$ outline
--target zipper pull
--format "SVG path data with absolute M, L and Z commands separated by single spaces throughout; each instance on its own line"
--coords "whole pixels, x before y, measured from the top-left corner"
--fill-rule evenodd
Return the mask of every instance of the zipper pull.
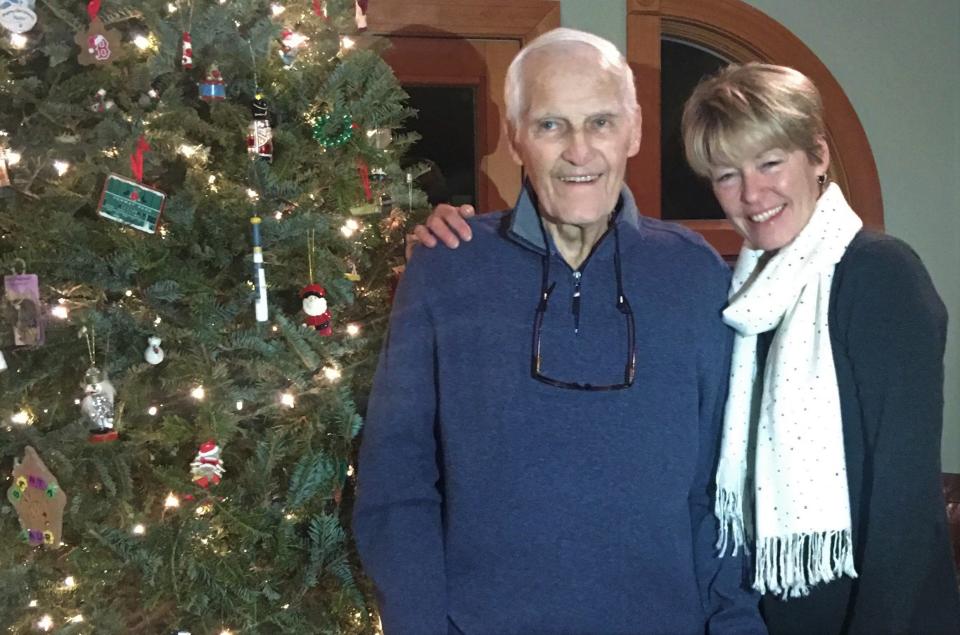
M 578 270 L 573 272 L 573 276 L 575 281 L 572 302 L 572 310 L 574 317 L 574 331 L 577 335 L 579 331 L 580 315 L 581 287 L 581 272 Z

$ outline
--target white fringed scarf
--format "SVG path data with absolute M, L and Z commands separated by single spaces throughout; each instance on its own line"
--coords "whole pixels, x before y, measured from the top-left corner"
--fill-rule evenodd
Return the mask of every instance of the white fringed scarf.
M 717 547 L 723 556 L 732 533 L 734 556 L 745 543 L 745 526 L 756 537 L 755 590 L 789 597 L 808 595 L 810 586 L 843 576 L 857 577 L 853 562 L 850 513 L 839 396 L 828 324 L 830 290 L 835 267 L 863 224 L 846 202 L 838 185 L 831 184 L 819 199 L 811 219 L 792 242 L 770 256 L 761 250 L 742 249 L 731 282 L 730 301 L 722 319 L 736 331 L 717 482 L 716 515 L 721 525 Z M 762 372 L 757 366 L 757 335 L 776 329 Z M 749 515 L 755 513 L 755 523 L 751 526 Z

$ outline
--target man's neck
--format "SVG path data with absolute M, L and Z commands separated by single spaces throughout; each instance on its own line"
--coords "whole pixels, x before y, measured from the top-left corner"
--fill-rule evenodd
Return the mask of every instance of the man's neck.
M 556 223 L 544 218 L 542 219 L 546 229 L 550 234 L 560 254 L 571 268 L 578 269 L 588 257 L 594 246 L 600 239 L 608 228 L 609 216 L 593 224 L 584 226 L 569 224 Z

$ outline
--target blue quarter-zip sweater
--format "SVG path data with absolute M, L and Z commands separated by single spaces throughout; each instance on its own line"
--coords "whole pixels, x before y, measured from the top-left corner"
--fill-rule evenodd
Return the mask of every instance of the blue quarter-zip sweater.
M 747 590 L 741 558 L 715 556 L 716 523 L 712 513 L 712 486 L 729 365 L 730 334 L 719 318 L 729 281 L 729 270 L 701 238 L 681 228 L 638 216 L 631 193 L 624 187 L 617 212 L 624 289 L 636 318 L 637 373 L 632 388 L 608 392 L 573 391 L 547 385 L 531 378 L 533 320 L 540 293 L 543 255 L 549 249 L 552 292 L 542 331 L 542 374 L 564 381 L 599 384 L 622 383 L 627 352 L 626 320 L 616 308 L 613 232 L 607 231 L 579 272 L 571 269 L 541 233 L 531 195 L 525 190 L 514 210 L 471 219 L 474 239 L 457 249 L 417 250 L 400 284 L 374 383 L 360 455 L 354 529 L 363 565 L 376 584 L 386 635 L 572 635 L 765 633 L 757 608 L 758 597 Z M 579 329 L 575 331 L 574 292 L 580 288 Z

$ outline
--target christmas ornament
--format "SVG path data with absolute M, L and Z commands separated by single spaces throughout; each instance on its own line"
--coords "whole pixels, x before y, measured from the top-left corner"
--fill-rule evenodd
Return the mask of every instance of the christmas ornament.
M 304 322 L 305 325 L 313 327 L 322 336 L 332 336 L 331 316 L 327 305 L 325 289 L 314 281 L 314 256 L 316 252 L 315 237 L 315 229 L 309 229 L 307 236 L 308 275 L 309 283 L 299 291 L 303 311 L 307 316 Z
M 114 107 L 115 104 L 113 100 L 106 98 L 106 90 L 100 87 L 95 96 L 95 100 L 93 104 L 91 104 L 91 110 L 98 113 L 102 113 Z
M 367 136 L 374 148 L 383 151 L 389 146 L 393 139 L 392 134 L 392 130 L 389 128 L 375 128 L 367 131 Z
M 370 181 L 370 171 L 368 165 L 361 159 L 358 157 L 356 167 L 364 193 L 364 199 L 368 202 L 372 200 L 372 191 Z
M 189 3 L 189 11 L 185 11 L 181 0 L 177 0 L 177 8 L 181 10 L 179 11 L 180 21 L 180 29 L 182 33 L 181 42 L 181 67 L 185 70 L 191 70 L 193 67 L 193 54 L 191 33 L 194 4 L 192 0 Z
M 358 31 L 365 31 L 367 28 L 367 20 L 366 16 L 368 8 L 368 0 L 355 0 L 355 20 Z
M 96 333 L 94 328 L 83 327 L 78 335 L 85 338 L 90 362 L 90 366 L 85 373 L 83 382 L 84 396 L 81 402 L 81 412 L 88 421 L 90 428 L 89 442 L 97 442 L 115 441 L 119 437 L 114 429 L 114 412 L 115 390 L 105 373 L 96 366 Z
M 260 227 L 262 220 L 258 215 L 254 214 L 250 220 L 252 231 L 253 253 L 253 267 L 255 290 L 256 294 L 255 301 L 255 317 L 258 322 L 264 322 L 268 320 L 268 310 L 265 274 Z
M 0 198 L 6 196 L 9 192 L 8 188 L 11 186 L 6 155 L 7 151 L 2 142 L 0 142 Z
M 312 0 L 312 8 L 315 15 L 319 17 L 327 18 L 326 7 L 325 3 L 321 0 Z
M 35 0 L 2 0 L 0 3 L 0 26 L 13 33 L 19 34 L 27 32 L 34 27 L 37 21 L 37 16 L 34 10 L 35 4 Z
M 302 309 L 306 315 L 305 324 L 316 329 L 321 336 L 332 336 L 332 320 L 327 303 L 324 288 L 318 284 L 312 283 L 302 288 L 299 295 L 302 300 Z
M 67 499 L 65 492 L 61 489 L 56 478 L 43 462 L 34 448 L 27 445 L 24 449 L 24 457 L 22 461 L 15 459 L 13 470 L 13 483 L 8 490 L 8 500 L 17 512 L 22 530 L 21 535 L 24 541 L 33 546 L 43 546 L 48 549 L 57 549 L 61 543 L 63 513 Z
M 220 459 L 221 449 L 214 440 L 210 439 L 200 445 L 197 455 L 191 463 L 191 476 L 194 483 L 203 488 L 219 484 L 225 471 L 222 460 Z
M 90 425 L 90 442 L 96 442 L 112 441 L 117 439 L 118 435 L 114 428 L 114 411 L 115 389 L 105 373 L 96 367 L 92 365 L 84 374 L 84 396 L 81 403 L 81 411 Z
M 281 44 L 279 54 L 285 66 L 289 67 L 293 65 L 299 52 L 300 47 L 309 39 L 289 27 L 284 27 L 281 31 Z
M 162 340 L 159 337 L 151 336 L 146 339 L 148 339 L 148 345 L 144 352 L 144 358 L 146 362 L 152 365 L 160 364 L 164 358 L 164 352 L 160 345 Z
M 118 31 L 106 28 L 98 17 L 100 6 L 100 0 L 89 0 L 87 7 L 87 12 L 90 19 L 90 24 L 87 31 L 77 34 L 74 40 L 80 47 L 80 53 L 78 57 L 79 63 L 83 65 L 100 64 L 107 64 L 122 58 L 123 52 L 121 45 L 121 36 Z
M 271 162 L 273 155 L 272 132 L 269 117 L 268 108 L 262 94 L 257 93 L 252 104 L 252 119 L 249 125 L 247 140 L 247 149 L 252 159 L 261 158 Z
M 38 278 L 35 274 L 15 273 L 4 277 L 5 299 L 10 312 L 10 321 L 13 325 L 14 341 L 15 346 L 39 346 L 45 342 L 44 323 L 40 302 Z
M 357 282 L 361 279 L 355 262 L 348 258 L 346 261 L 349 268 L 349 272 L 345 273 L 344 276 L 346 279 L 352 282 Z
M 193 55 L 191 35 L 188 31 L 184 31 L 182 35 L 182 48 L 181 65 L 183 69 L 188 70 L 193 69 Z
M 142 107 L 147 108 L 153 104 L 154 100 L 158 99 L 159 95 L 155 89 L 151 88 L 146 93 L 142 93 L 138 99 L 138 104 Z
M 208 103 L 225 100 L 225 85 L 218 67 L 215 63 L 210 68 L 204 82 L 199 83 L 200 95 L 200 99 Z
M 150 234 L 156 233 L 165 202 L 166 194 L 137 182 L 112 173 L 106 179 L 97 210 L 100 216 L 120 223 Z
M 352 136 L 354 124 L 351 116 L 347 113 L 325 113 L 316 117 L 313 122 L 313 136 L 319 143 L 323 149 L 327 150 L 344 145 Z

